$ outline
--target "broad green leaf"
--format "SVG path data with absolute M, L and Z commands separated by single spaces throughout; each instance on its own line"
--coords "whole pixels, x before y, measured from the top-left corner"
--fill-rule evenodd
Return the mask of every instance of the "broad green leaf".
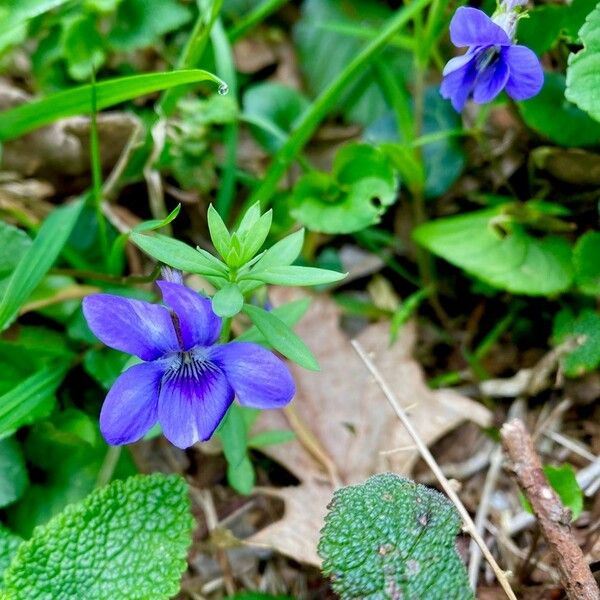
M 299 286 L 313 286 L 330 284 L 341 280 L 345 278 L 347 274 L 325 269 L 292 265 L 293 266 L 276 266 L 258 271 L 256 267 L 247 278 L 261 281 L 265 283 L 276 285 Z
M 362 26 L 378 32 L 378 28 L 394 13 L 382 3 L 369 0 L 353 0 L 349 2 L 342 0 L 306 0 L 302 5 L 302 15 L 295 28 L 295 39 L 302 68 L 311 93 L 316 95 L 324 90 L 367 43 L 367 39 L 332 30 L 328 24 L 356 26 L 357 22 Z M 350 120 L 366 125 L 373 122 L 387 110 L 388 106 L 377 77 L 375 67 L 370 62 L 349 86 L 334 107 Z M 394 48 L 389 48 L 379 56 L 389 65 L 402 86 L 410 78 L 412 70 L 412 56 L 407 52 Z
M 473 600 L 474 596 L 470 588 L 465 567 L 456 550 L 456 537 L 460 531 L 461 521 L 458 513 L 451 502 L 437 491 L 393 474 L 381 474 L 372 477 L 362 484 L 342 488 L 334 492 L 317 551 L 323 559 L 322 572 L 331 578 L 332 587 L 343 600 L 360 599 L 376 600 L 394 597 L 434 600 Z
M 208 209 L 207 214 L 207 220 L 212 243 L 219 254 L 224 258 L 228 255 L 231 242 L 231 236 L 226 226 L 221 217 L 211 203 Z
M 297 438 L 294 432 L 289 430 L 268 430 L 270 431 L 265 431 L 251 437 L 248 441 L 248 447 L 258 449 L 273 445 L 284 444 Z
M 80 81 L 87 80 L 95 73 L 105 60 L 104 41 L 98 30 L 94 15 L 82 15 L 74 19 L 70 20 L 65 24 L 61 40 L 69 75 L 74 79 Z
M 0 304 L 0 331 L 6 328 L 16 316 L 19 309 L 40 282 L 57 258 L 70 235 L 83 206 L 81 200 L 73 203 L 54 210 L 44 222 L 30 248 L 22 256 L 7 285 Z
M 62 364 L 44 368 L 24 380 L 12 389 L 0 396 L 0 438 L 13 432 L 23 425 L 28 424 L 48 415 L 54 406 L 54 394 L 66 374 L 66 369 Z
M 94 492 L 81 503 L 69 506 L 46 525 L 36 529 L 31 539 L 21 545 L 5 575 L 5 585 L 14 600 L 48 599 L 57 600 L 71 600 L 75 598 L 90 600 L 140 600 L 165 600 L 178 593 L 181 574 L 186 566 L 186 554 L 191 541 L 192 520 L 187 485 L 181 477 L 157 474 L 146 476 L 134 476 L 125 481 L 116 481 L 104 488 Z
M 546 72 L 543 87 L 540 93 L 529 100 L 518 103 L 521 115 L 528 126 L 543 136 L 562 146 L 569 147 L 588 146 L 597 144 L 600 139 L 600 124 L 591 118 L 574 104 L 565 99 L 565 79 L 562 74 L 555 72 Z
M 583 510 L 583 492 L 577 481 L 575 472 L 572 466 L 568 464 L 557 467 L 550 465 L 544 466 L 544 472 L 552 487 L 558 494 L 563 505 L 571 510 L 573 520 L 577 519 Z
M 311 230 L 328 233 L 352 233 L 379 222 L 382 214 L 397 198 L 397 182 L 394 171 L 384 153 L 377 148 L 366 144 L 347 144 L 336 154 L 331 175 L 316 171 L 310 172 L 302 176 L 295 185 L 291 201 L 290 215 Z
M 269 311 L 281 320 L 290 328 L 296 325 L 304 315 L 308 309 L 310 302 L 310 298 L 303 298 L 275 308 Z M 252 326 L 236 338 L 237 341 L 246 341 L 264 345 L 268 345 L 267 341 L 256 326 Z
M 129 51 L 150 46 L 158 41 L 160 37 L 169 32 L 179 28 L 190 20 L 191 16 L 190 10 L 177 0 L 122 0 L 119 6 L 116 17 L 116 24 L 108 37 L 109 44 L 118 50 Z
M 241 407 L 236 404 L 232 404 L 217 431 L 218 435 L 221 440 L 224 454 L 229 465 L 236 467 L 243 461 L 247 454 L 247 435 L 246 426 L 242 412 Z
M 153 231 L 161 228 L 169 224 L 177 217 L 179 213 L 181 208 L 181 204 L 179 204 L 163 219 L 155 219 L 142 222 L 133 227 L 133 231 L 140 233 L 145 232 Z
M 91 85 L 84 85 L 20 105 L 0 113 L 0 141 L 16 138 L 28 132 L 64 117 L 90 113 L 92 108 L 91 101 Z M 96 87 L 97 109 L 100 110 L 143 95 L 181 85 L 209 81 L 220 84 L 224 82 L 209 72 L 197 69 L 191 69 L 160 73 L 154 73 L 130 76 L 97 82 Z
M 22 495 L 28 483 L 27 469 L 19 443 L 12 437 L 7 437 L 0 440 L 0 509 L 18 500 Z
M 212 307 L 214 312 L 220 317 L 229 318 L 239 313 L 242 308 L 244 302 L 244 298 L 237 284 L 233 283 L 227 283 L 212 297 Z
M 254 270 L 263 270 L 268 268 L 291 265 L 298 257 L 302 249 L 304 238 L 304 229 L 300 229 L 282 239 L 267 250 L 254 266 Z
M 503 222 L 504 206 L 491 208 L 429 222 L 417 228 L 413 234 L 417 242 L 435 254 L 494 287 L 515 293 L 536 296 L 555 295 L 568 289 L 574 277 L 571 247 L 564 239 L 551 235 L 540 238 L 529 235 L 523 225 L 511 223 L 507 231 L 500 230 L 497 224 Z
M 71 0 L 6 0 L 0 8 L 0 36 L 24 24 L 31 19 L 41 15 L 65 4 Z
M 563 309 L 555 317 L 553 328 L 553 337 L 556 343 L 561 343 L 571 338 L 575 338 L 580 343 L 577 347 L 563 356 L 562 361 L 564 372 L 569 377 L 577 377 L 594 370 L 600 365 L 600 314 L 590 309 L 583 310 L 577 317 L 568 309 Z
M 600 232 L 590 231 L 578 239 L 574 249 L 575 281 L 578 287 L 583 293 L 594 296 L 600 296 Z
M 578 52 L 569 56 L 566 83 L 566 98 L 593 117 L 596 121 L 600 121 L 600 3 L 588 16 L 585 23 L 579 32 L 584 48 Z
M 292 331 L 282 320 L 273 314 L 255 306 L 247 304 L 243 307 L 243 312 L 248 315 L 253 323 L 273 348 L 291 360 L 307 369 L 317 371 L 319 370 L 318 362 L 310 350 L 298 335 Z
M 0 592 L 4 589 L 3 580 L 3 574 L 8 567 L 23 540 L 17 535 L 12 532 L 1 524 L 0 525 Z
M 285 137 L 292 131 L 294 123 L 309 105 L 308 99 L 295 89 L 280 84 L 267 81 L 249 87 L 245 92 L 243 98 L 244 115 L 252 124 L 252 119 L 268 123 L 271 128 L 278 131 L 281 135 L 275 135 L 265 128 L 252 126 L 251 132 L 260 144 L 270 152 L 274 152 L 280 148 Z
M 226 277 L 227 271 L 226 266 L 214 257 L 209 258 L 204 254 L 177 240 L 161 235 L 149 235 L 133 232 L 130 239 L 142 250 L 157 260 L 182 271 L 222 278 Z

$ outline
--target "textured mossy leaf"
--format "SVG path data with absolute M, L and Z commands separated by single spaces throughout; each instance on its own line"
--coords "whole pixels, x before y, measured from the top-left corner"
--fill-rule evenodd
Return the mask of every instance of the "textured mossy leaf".
M 415 240 L 432 252 L 492 286 L 515 293 L 535 296 L 557 294 L 568 289 L 573 280 L 572 252 L 567 240 L 551 234 L 541 238 L 530 235 L 523 226 L 512 222 L 508 231 L 502 231 L 496 225 L 504 222 L 505 207 L 499 206 L 492 208 L 429 222 L 417 228 L 414 232 Z
M 576 337 L 580 343 L 576 348 L 564 355 L 562 361 L 565 374 L 569 377 L 577 377 L 594 370 L 600 365 L 600 315 L 592 309 L 583 310 L 577 317 L 568 309 L 563 309 L 554 317 L 553 332 L 554 341 L 558 344 L 564 342 L 569 338 Z
M 2 576 L 12 560 L 19 546 L 23 540 L 18 536 L 0 524 L 0 590 L 3 590 L 3 580 Z
M 335 492 L 321 535 L 318 552 L 323 559 L 322 572 L 332 578 L 332 586 L 342 599 L 383 600 L 403 599 L 408 600 L 467 600 L 473 598 L 468 582 L 465 568 L 455 549 L 455 541 L 461 525 L 458 513 L 447 498 L 436 491 L 393 474 L 382 474 L 371 477 L 364 484 L 342 488 Z
M 584 49 L 569 56 L 566 82 L 567 86 L 565 94 L 567 99 L 574 103 L 596 120 L 600 122 L 600 2 L 593 11 L 587 16 L 586 21 L 579 33 L 581 39 L 584 45 Z
M 134 476 L 125 481 L 117 481 L 93 493 L 81 503 L 69 506 L 46 525 L 35 529 L 31 539 L 21 545 L 5 575 L 5 584 L 13 600 L 70 600 L 77 598 L 88 600 L 160 600 L 169 598 L 178 592 L 180 578 L 186 564 L 185 558 L 191 539 L 192 520 L 186 483 L 179 477 L 156 474 L 148 476 Z

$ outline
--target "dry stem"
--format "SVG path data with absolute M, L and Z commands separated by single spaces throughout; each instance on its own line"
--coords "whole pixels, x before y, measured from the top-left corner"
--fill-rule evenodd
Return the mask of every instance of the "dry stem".
M 412 425 L 399 401 L 372 361 L 359 343 L 354 339 L 351 344 L 381 389 L 414 442 L 423 458 L 435 475 L 446 494 L 455 505 L 463 521 L 465 528 L 478 545 L 494 572 L 507 597 L 513 600 L 517 600 L 506 575 L 497 563 L 478 531 L 471 517 L 437 463 L 429 450 Z
M 532 440 L 523 422 L 517 419 L 513 419 L 502 426 L 501 433 L 503 445 L 513 464 L 513 469 L 517 482 L 529 501 L 558 566 L 566 593 L 570 600 L 600 600 L 600 591 L 581 550 L 573 537 L 570 526 L 570 511 L 564 508 L 559 498 L 548 482 L 544 474 L 539 456 L 535 450 Z

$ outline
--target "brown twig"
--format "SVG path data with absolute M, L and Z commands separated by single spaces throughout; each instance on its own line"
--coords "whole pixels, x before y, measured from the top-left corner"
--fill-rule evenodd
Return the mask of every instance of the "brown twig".
M 529 501 L 545 538 L 548 543 L 561 574 L 562 582 L 569 600 L 600 600 L 600 590 L 597 586 L 581 549 L 573 537 L 570 526 L 570 511 L 564 508 L 559 498 L 548 482 L 544 474 L 540 459 L 535 449 L 531 438 L 523 422 L 516 418 L 503 425 L 501 432 L 503 446 L 513 464 L 513 469 L 517 482 Z
M 373 362 L 358 341 L 353 340 L 351 344 L 381 389 L 417 447 L 421 456 L 435 475 L 448 498 L 453 502 L 463 521 L 464 527 L 479 547 L 495 574 L 507 597 L 513 600 L 517 600 L 506 575 L 494 558 L 477 529 L 470 515 L 442 471 L 429 450 L 413 426 L 398 399 Z

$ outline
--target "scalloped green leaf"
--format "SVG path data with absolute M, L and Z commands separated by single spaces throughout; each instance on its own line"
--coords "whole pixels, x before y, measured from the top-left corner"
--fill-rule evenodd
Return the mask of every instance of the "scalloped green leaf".
M 388 473 L 374 476 L 362 484 L 339 489 L 334 494 L 321 536 L 318 551 L 323 560 L 322 571 L 332 579 L 332 587 L 343 600 L 381 600 L 392 598 L 439 600 L 468 600 L 474 598 L 469 586 L 465 567 L 455 550 L 455 542 L 461 526 L 460 517 L 451 502 L 439 492 L 396 475 Z
M 3 580 L 3 574 L 11 562 L 19 546 L 23 540 L 11 531 L 0 524 L 0 591 L 4 589 Z
M 494 287 L 514 293 L 534 296 L 555 295 L 565 291 L 571 286 L 574 275 L 571 248 L 566 240 L 553 234 L 541 238 L 530 235 L 524 227 L 517 223 L 511 223 L 508 231 L 503 232 L 494 225 L 495 220 L 503 218 L 504 206 L 491 208 L 429 222 L 417 228 L 414 232 L 415 240 L 433 253 Z
M 89 600 L 161 600 L 169 598 L 178 592 L 181 575 L 186 566 L 186 554 L 191 541 L 192 520 L 187 485 L 181 477 L 155 474 L 148 476 L 135 476 L 123 481 L 117 481 L 93 493 L 80 503 L 69 506 L 45 525 L 35 529 L 32 538 L 21 545 L 5 575 L 5 585 L 13 600 L 70 600 L 77 598 Z
M 341 148 L 335 157 L 331 174 L 320 172 L 310 172 L 301 177 L 295 186 L 291 202 L 290 214 L 296 219 L 311 230 L 326 233 L 349 233 L 363 229 L 379 222 L 381 216 L 390 205 L 395 201 L 397 193 L 397 180 L 393 169 L 384 153 L 377 148 L 366 144 L 350 144 Z
M 569 56 L 566 83 L 565 97 L 586 112 L 597 121 L 600 121 L 600 2 L 596 7 L 587 17 L 585 23 L 579 32 L 584 48 L 578 52 Z

